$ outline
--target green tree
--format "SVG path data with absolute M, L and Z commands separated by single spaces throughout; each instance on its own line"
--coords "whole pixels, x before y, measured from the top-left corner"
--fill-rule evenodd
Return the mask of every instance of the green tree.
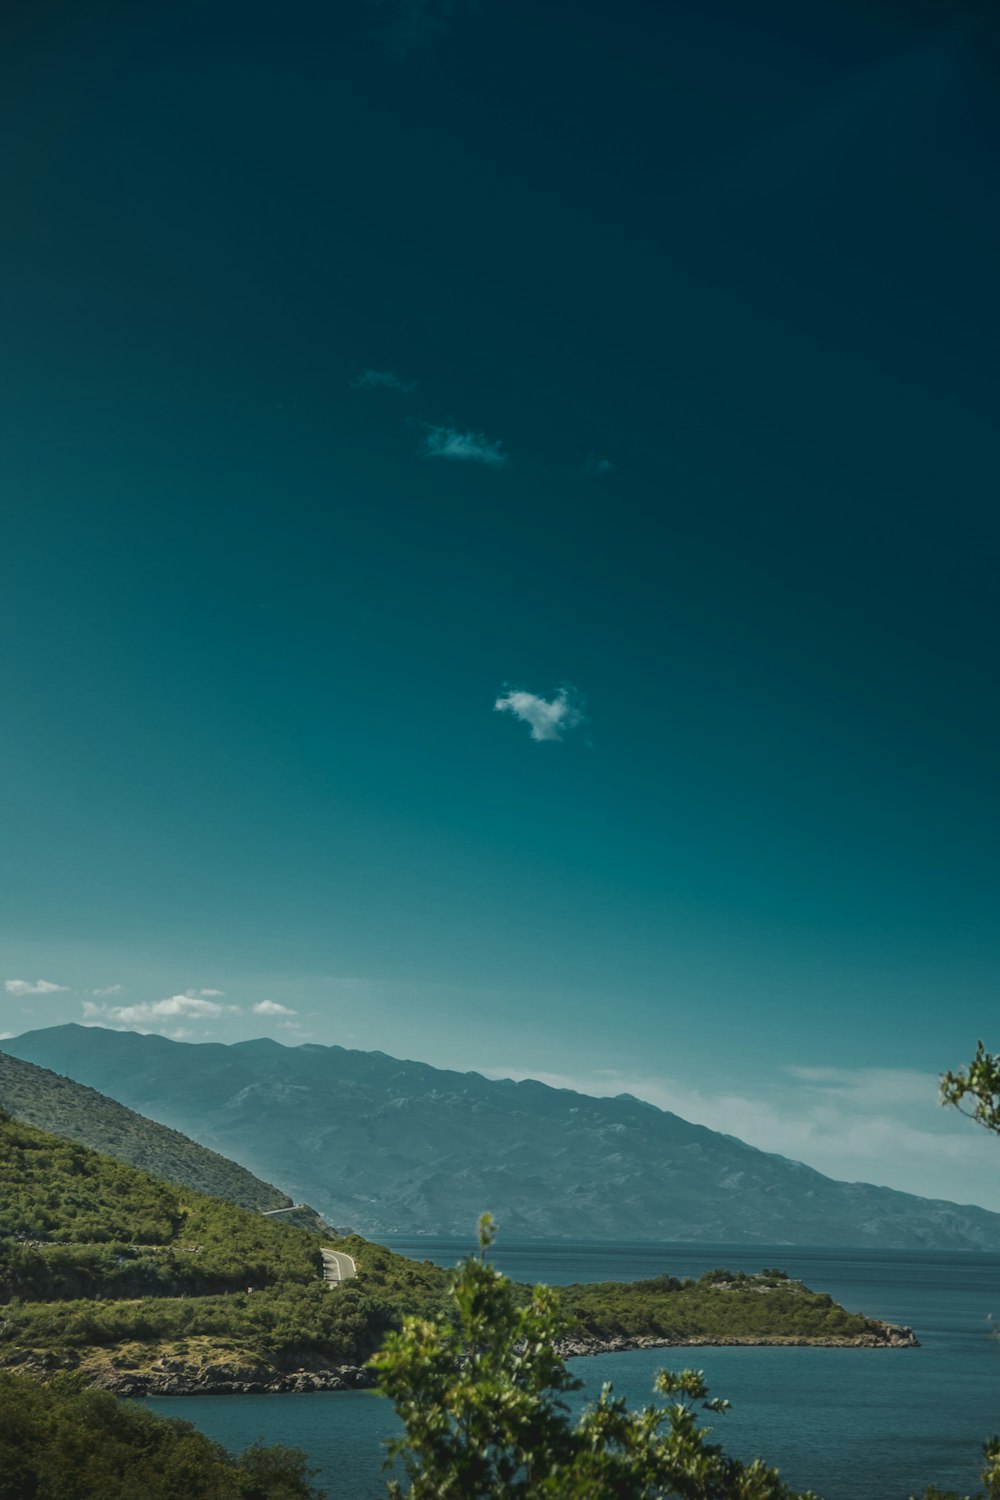
M 942 1074 L 940 1086 L 940 1102 L 957 1108 L 969 1117 L 1000 1136 L 1000 1055 L 990 1055 L 979 1039 L 974 1057 L 966 1067 Z M 1000 1437 L 994 1436 L 983 1446 L 984 1466 L 981 1476 L 985 1489 L 985 1500 L 1000 1500 Z M 922 1500 L 958 1500 L 952 1491 L 945 1494 L 932 1487 L 925 1491 Z
M 556 1293 L 536 1286 L 527 1300 L 485 1260 L 494 1232 L 488 1215 L 479 1222 L 480 1254 L 465 1261 L 454 1275 L 451 1312 L 432 1319 L 408 1317 L 372 1360 L 381 1391 L 393 1400 L 404 1425 L 404 1436 L 390 1446 L 390 1463 L 401 1463 L 407 1480 L 391 1479 L 388 1495 L 403 1500 L 590 1500 L 598 1494 L 629 1500 L 679 1497 L 683 1500 L 815 1500 L 793 1494 L 763 1462 L 740 1463 L 708 1441 L 709 1429 L 699 1426 L 697 1407 L 721 1414 L 729 1403 L 710 1399 L 701 1372 L 659 1373 L 654 1390 L 669 1402 L 632 1413 L 608 1384 L 574 1423 L 563 1397 L 580 1386 L 554 1348 L 561 1326 Z
M 1000 1134 L 1000 1056 L 988 1053 L 980 1039 L 974 1057 L 967 1067 L 942 1075 L 940 1096 L 942 1104 L 954 1106 L 974 1120 L 995 1133 Z M 971 1101 L 971 1107 L 967 1107 L 966 1101 Z

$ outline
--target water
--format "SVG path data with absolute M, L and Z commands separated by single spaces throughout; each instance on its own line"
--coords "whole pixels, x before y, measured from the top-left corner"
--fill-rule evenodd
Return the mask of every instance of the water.
M 930 1483 L 965 1494 L 976 1491 L 981 1443 L 1000 1426 L 1000 1345 L 990 1337 L 988 1315 L 1000 1311 L 1000 1257 L 993 1255 L 890 1251 L 854 1251 L 776 1247 L 571 1243 L 537 1240 L 499 1244 L 493 1261 L 511 1277 L 554 1284 L 610 1279 L 629 1280 L 660 1274 L 695 1275 L 719 1265 L 751 1271 L 774 1265 L 862 1313 L 913 1326 L 923 1346 L 916 1350 L 773 1348 L 713 1348 L 635 1351 L 574 1361 L 575 1373 L 587 1382 L 582 1396 L 594 1395 L 606 1379 L 635 1406 L 649 1401 L 654 1372 L 664 1364 L 703 1368 L 713 1392 L 731 1399 L 734 1409 L 714 1421 L 716 1434 L 729 1451 L 747 1459 L 760 1453 L 796 1488 L 812 1487 L 827 1500 L 904 1500 Z M 389 1404 L 370 1392 L 276 1396 L 155 1399 L 148 1404 L 168 1415 L 184 1417 L 234 1451 L 259 1438 L 300 1447 L 307 1452 L 332 1500 L 375 1500 L 382 1492 L 382 1441 L 397 1428 Z M 401 1253 L 451 1266 L 469 1248 L 455 1241 L 420 1237 L 389 1242 Z

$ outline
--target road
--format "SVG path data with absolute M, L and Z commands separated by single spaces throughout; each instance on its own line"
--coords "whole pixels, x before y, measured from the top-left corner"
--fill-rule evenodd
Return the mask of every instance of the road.
M 329 1288 L 342 1281 L 356 1276 L 357 1270 L 354 1260 L 348 1254 L 323 1248 L 321 1252 L 323 1263 L 323 1282 Z

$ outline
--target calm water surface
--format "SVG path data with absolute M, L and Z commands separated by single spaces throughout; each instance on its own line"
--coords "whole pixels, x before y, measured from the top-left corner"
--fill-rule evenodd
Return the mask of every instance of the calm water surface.
M 763 1456 L 795 1487 L 811 1486 L 827 1500 L 904 1500 L 930 1482 L 968 1494 L 977 1486 L 981 1442 L 1000 1427 L 1000 1346 L 990 1337 L 989 1314 L 1000 1311 L 1000 1256 L 967 1253 L 871 1252 L 777 1247 L 572 1243 L 534 1240 L 498 1245 L 494 1262 L 518 1280 L 562 1283 L 611 1279 L 628 1280 L 660 1274 L 695 1275 L 719 1265 L 750 1271 L 777 1265 L 853 1310 L 913 1326 L 923 1346 L 916 1350 L 718 1348 L 638 1351 L 574 1361 L 575 1372 L 587 1383 L 582 1398 L 595 1394 L 606 1379 L 634 1405 L 649 1401 L 654 1372 L 665 1363 L 703 1367 L 714 1393 L 730 1398 L 734 1409 L 715 1420 L 715 1431 L 728 1449 L 742 1457 Z M 276 1396 L 155 1399 L 148 1403 L 163 1413 L 186 1418 L 234 1451 L 259 1438 L 299 1446 L 307 1452 L 332 1500 L 373 1500 L 381 1494 L 382 1441 L 396 1429 L 393 1411 L 380 1397 L 367 1392 Z M 422 1238 L 389 1240 L 399 1252 L 452 1266 L 468 1247 L 453 1240 Z

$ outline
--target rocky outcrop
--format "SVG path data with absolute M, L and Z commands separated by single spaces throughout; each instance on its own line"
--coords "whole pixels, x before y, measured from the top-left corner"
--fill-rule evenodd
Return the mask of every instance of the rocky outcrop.
M 124 1397 L 269 1394 L 365 1389 L 374 1386 L 374 1375 L 366 1368 L 346 1365 L 327 1368 L 279 1372 L 269 1367 L 237 1367 L 218 1365 L 195 1371 L 190 1370 L 104 1371 L 94 1381 L 94 1386 Z
M 740 1346 L 758 1347 L 769 1346 L 866 1348 L 919 1348 L 919 1341 L 910 1328 L 873 1320 L 864 1332 L 848 1337 L 799 1337 L 791 1335 L 755 1336 L 698 1336 L 678 1337 L 647 1335 L 633 1337 L 617 1336 L 609 1338 L 569 1337 L 559 1340 L 556 1347 L 561 1357 L 566 1359 L 641 1349 Z

